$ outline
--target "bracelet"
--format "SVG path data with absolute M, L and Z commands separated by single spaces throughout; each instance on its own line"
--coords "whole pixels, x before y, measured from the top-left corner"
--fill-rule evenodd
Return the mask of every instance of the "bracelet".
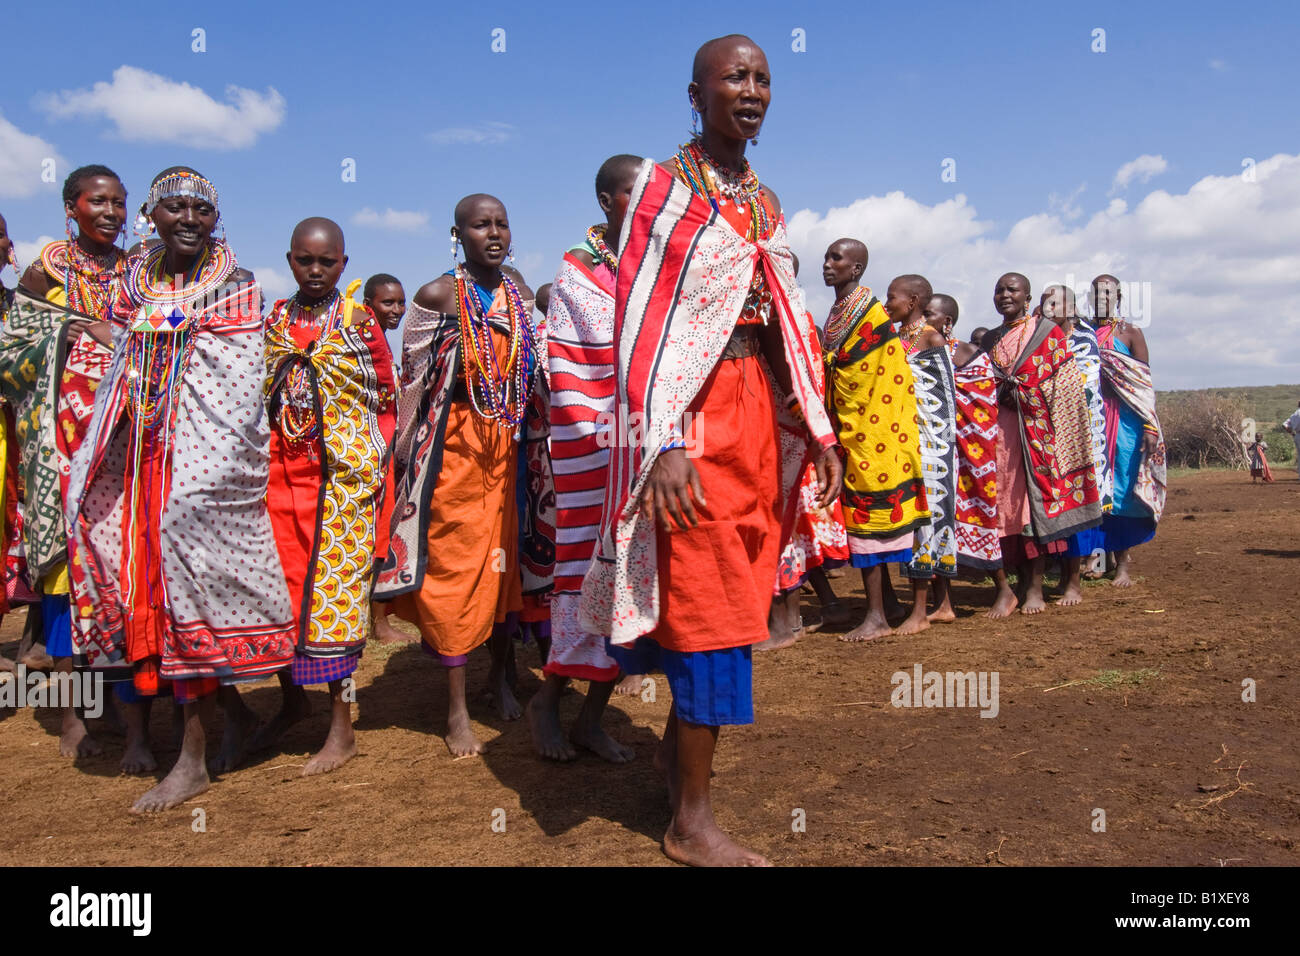
M 682 439 L 674 439 L 662 445 L 660 449 L 660 454 L 670 450 L 686 450 L 687 448 L 686 442 Z

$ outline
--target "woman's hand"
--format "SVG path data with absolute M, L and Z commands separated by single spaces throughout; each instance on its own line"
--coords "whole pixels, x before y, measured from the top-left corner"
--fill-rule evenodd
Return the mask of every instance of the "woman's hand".
M 691 496 L 702 506 L 706 504 L 698 473 L 684 449 L 671 449 L 660 453 L 640 494 L 639 506 L 645 518 L 656 517 L 661 527 L 669 531 L 673 530 L 670 518 L 682 529 L 698 526 L 698 518 Z
M 832 445 L 824 449 L 814 464 L 818 482 L 818 493 L 817 506 L 823 509 L 828 508 L 839 496 L 842 490 L 843 468 L 836 446 Z

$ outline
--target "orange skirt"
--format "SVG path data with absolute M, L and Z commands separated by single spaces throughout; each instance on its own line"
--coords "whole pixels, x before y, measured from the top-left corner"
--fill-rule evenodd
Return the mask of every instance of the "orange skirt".
M 699 523 L 694 529 L 657 529 L 660 612 L 659 624 L 648 636 L 667 649 L 684 652 L 713 650 L 754 644 L 768 637 L 767 621 L 780 551 L 780 465 L 776 410 L 769 382 L 757 356 L 720 361 L 691 405 L 685 435 L 707 504 L 695 504 Z
M 416 625 L 429 648 L 443 657 L 463 656 L 486 641 L 494 623 L 504 622 L 509 612 L 518 612 L 523 608 L 518 560 L 518 521 L 515 498 L 518 446 L 511 430 L 478 418 L 467 401 L 453 401 L 448 412 L 441 467 L 430 508 L 425 575 L 419 590 L 399 597 L 391 603 L 392 613 Z

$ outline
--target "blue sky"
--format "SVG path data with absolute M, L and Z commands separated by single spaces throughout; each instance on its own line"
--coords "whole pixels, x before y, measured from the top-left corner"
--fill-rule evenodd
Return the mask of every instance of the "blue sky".
M 1152 252 L 1184 214 L 1179 202 L 1207 177 L 1223 177 L 1227 218 L 1254 200 L 1229 184 L 1244 160 L 1300 154 L 1295 110 L 1297 9 L 1289 4 L 1136 3 L 601 5 L 494 3 L 489 5 L 230 3 L 202 12 L 70 4 L 64 26 L 52 30 L 49 13 L 25 4 L 6 13 L 7 34 L 32 38 L 6 47 L 0 128 L 28 138 L 3 170 L 0 207 L 19 241 L 63 234 L 57 186 L 27 182 L 33 136 L 63 159 L 58 180 L 75 165 L 100 161 L 119 171 L 136 203 L 159 168 L 190 164 L 215 180 L 228 235 L 241 263 L 260 272 L 272 292 L 286 293 L 285 247 L 294 222 L 311 214 L 334 217 L 347 231 L 351 278 L 389 270 L 413 289 L 449 267 L 449 214 L 458 197 L 478 190 L 500 195 L 511 213 L 516 258 L 534 288 L 552 277 L 560 256 L 598 216 L 591 183 L 600 161 L 616 151 L 668 157 L 690 126 L 685 90 L 694 48 L 713 35 L 745 31 L 766 49 L 773 72 L 773 103 L 751 162 L 782 199 L 798 252 L 814 268 L 832 224 L 859 225 L 873 252 L 867 281 L 882 291 L 893 271 L 924 271 L 938 288 L 956 289 L 971 324 L 991 318 L 991 288 L 1000 270 L 1028 268 L 1036 287 L 1101 262 L 1128 265 L 1153 288 L 1152 344 L 1158 386 L 1300 382 L 1300 349 L 1283 345 L 1227 366 L 1204 355 L 1199 326 L 1252 308 L 1231 293 L 1190 292 L 1184 263 L 1197 260 L 1196 279 L 1237 283 L 1227 265 L 1215 276 L 1216 251 L 1227 242 L 1244 262 L 1280 260 L 1253 281 L 1293 332 L 1300 327 L 1283 235 L 1217 235 L 1214 215 L 1196 234 Z M 177 109 L 184 135 L 170 129 L 152 98 L 184 82 L 216 102 Z M 122 66 L 156 75 L 161 89 L 125 96 Z M 1281 161 L 1261 187 L 1289 195 L 1300 165 Z M 1115 186 L 1116 172 L 1141 155 L 1159 172 Z M 815 268 L 806 269 L 810 306 L 820 319 L 828 302 Z M 215 148 L 241 128 L 262 127 L 239 148 Z M 1065 238 L 1056 258 L 1031 255 L 1053 245 L 1051 229 Z M 1037 238 L 1028 253 L 1016 236 L 1026 220 Z M 1174 197 L 1139 214 L 1139 206 L 1156 190 Z M 871 197 L 879 199 L 837 219 L 830 211 Z M 945 158 L 956 160 L 956 182 L 939 179 Z M 356 182 L 340 177 L 344 158 L 356 160 Z M 243 104 L 245 121 L 231 124 L 227 103 Z M 495 28 L 505 30 L 505 53 L 491 51 Z M 791 50 L 795 29 L 806 32 L 806 53 Z M 206 52 L 192 52 L 195 28 L 205 30 Z M 1092 52 L 1096 28 L 1105 29 L 1105 53 Z M 1108 208 L 1112 226 L 1087 227 Z M 1143 235 L 1141 247 L 1127 247 L 1125 233 Z M 115 84 L 96 99 L 94 84 Z

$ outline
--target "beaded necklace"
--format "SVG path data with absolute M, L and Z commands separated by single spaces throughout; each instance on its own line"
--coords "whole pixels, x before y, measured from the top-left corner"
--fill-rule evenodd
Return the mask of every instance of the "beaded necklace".
M 41 263 L 47 275 L 63 283 L 68 307 L 83 314 L 106 320 L 116 297 L 118 287 L 126 270 L 126 257 L 116 246 L 103 256 L 95 256 L 83 250 L 75 240 L 68 239 L 48 244 L 41 252 Z
M 915 351 L 916 345 L 916 341 L 919 337 L 923 328 L 929 324 L 923 319 L 922 319 L 910 325 L 899 329 L 899 337 L 903 345 L 906 354 L 910 354 Z
M 700 139 L 696 138 L 679 148 L 673 161 L 678 171 L 696 195 L 710 202 L 716 211 L 730 199 L 736 206 L 748 205 L 750 212 L 750 228 L 748 238 L 752 241 L 768 238 L 774 225 L 761 190 L 761 183 L 748 160 L 744 160 L 744 170 L 738 174 L 732 171 L 704 151 Z
M 604 223 L 590 226 L 587 232 L 587 241 L 597 253 L 597 258 L 604 262 L 616 274 L 618 269 L 618 258 L 608 246 L 605 241 L 608 225 Z
M 523 421 L 528 399 L 527 386 L 531 373 L 530 358 L 534 353 L 533 335 L 518 288 L 508 275 L 501 273 L 501 286 L 504 290 L 509 329 L 510 349 L 503 368 L 500 364 L 492 340 L 490 321 L 479 298 L 477 285 L 458 264 L 455 270 L 458 321 L 467 389 L 474 412 L 481 418 L 517 429 Z
M 302 306 L 297 294 L 277 305 L 270 322 L 272 334 L 286 339 L 293 354 L 305 358 L 322 342 L 343 325 L 346 303 L 336 288 L 330 297 L 314 306 Z M 295 447 L 314 442 L 321 431 L 315 412 L 315 403 L 310 372 L 305 361 L 296 361 L 287 375 L 283 387 L 283 396 L 278 409 L 277 423 L 285 442 Z M 305 351 L 297 348 L 289 329 L 291 327 L 311 327 L 319 329 L 318 335 Z
M 170 430 L 171 413 L 178 405 L 185 372 L 195 345 L 194 325 L 203 308 L 201 302 L 227 278 L 234 265 L 234 255 L 222 242 L 210 242 L 198 256 L 191 271 L 174 276 L 165 273 L 166 247 L 160 245 L 137 259 L 125 279 L 129 296 L 135 302 L 143 303 L 129 332 L 125 348 L 128 411 L 138 429 L 149 430 L 166 421 Z
M 824 330 L 825 339 L 828 346 L 833 342 L 836 349 L 851 329 L 852 324 L 859 318 L 862 307 L 870 300 L 871 292 L 869 288 L 862 286 L 857 286 L 846 296 L 833 305 Z
M 191 270 L 183 275 L 183 282 L 178 285 L 165 270 L 166 246 L 161 243 L 134 259 L 127 278 L 135 299 L 143 304 L 164 307 L 185 307 L 185 311 L 192 311 L 197 301 L 205 298 L 224 283 L 236 266 L 235 254 L 224 241 L 210 238 L 196 258 Z

